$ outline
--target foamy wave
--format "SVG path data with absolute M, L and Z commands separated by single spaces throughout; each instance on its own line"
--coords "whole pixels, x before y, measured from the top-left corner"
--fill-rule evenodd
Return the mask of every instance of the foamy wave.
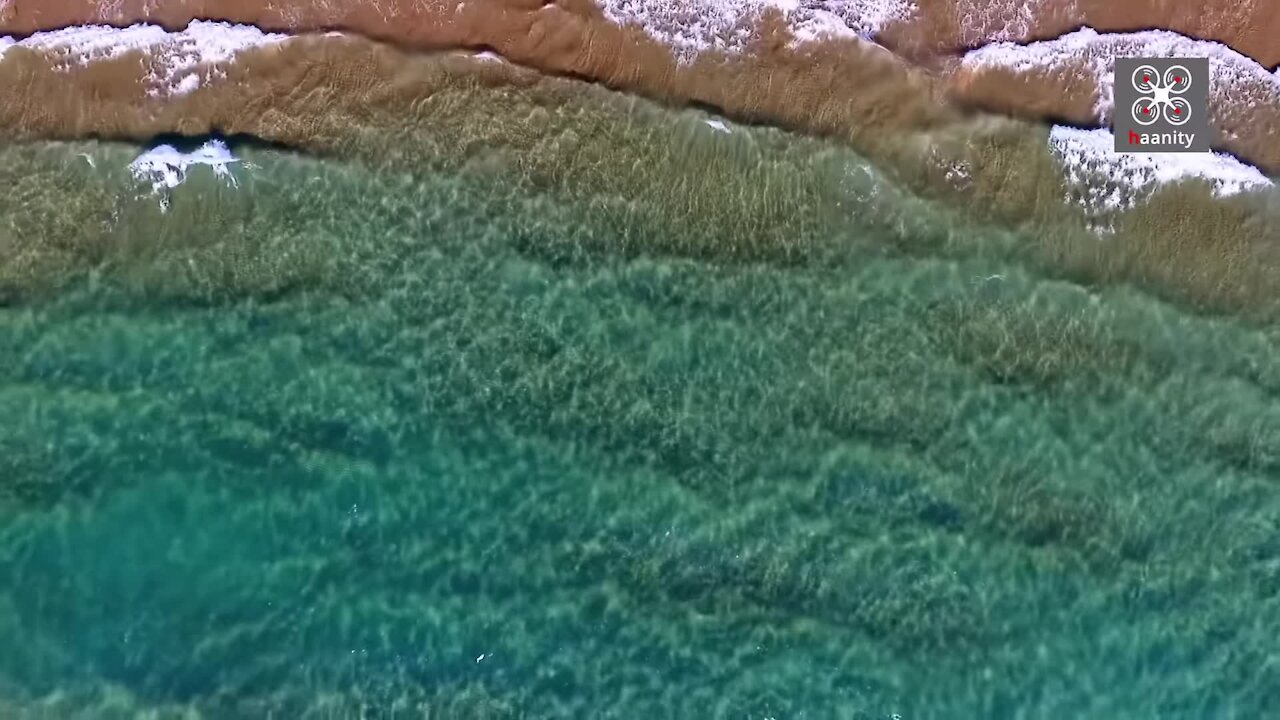
M 1032 35 L 1046 11 L 1052 6 L 1067 6 L 1063 9 L 1074 14 L 1075 1 L 1064 3 L 1059 0 L 954 0 L 953 13 L 958 19 L 958 39 L 963 45 L 1014 40 Z
M 787 15 L 797 40 L 821 39 L 833 35 L 848 35 L 870 40 L 891 23 L 907 21 L 918 13 L 918 6 L 911 0 L 830 0 L 826 2 L 800 2 L 793 13 Z
M 128 168 L 136 179 L 151 186 L 153 195 L 159 195 L 162 212 L 168 210 L 170 191 L 185 182 L 190 168 L 201 165 L 210 167 L 216 176 L 232 187 L 239 187 L 230 166 L 240 162 L 230 151 L 227 145 L 219 140 L 209 140 L 193 152 L 183 153 L 169 145 L 161 145 L 147 151 L 131 162 Z
M 603 0 L 600 5 L 608 18 L 618 24 L 639 26 L 649 35 L 671 48 L 680 62 L 690 62 L 702 52 L 715 50 L 734 52 L 742 51 L 756 35 L 756 28 L 763 14 L 773 9 L 785 18 L 797 40 L 804 41 L 844 35 L 870 38 L 890 23 L 908 19 L 916 13 L 917 8 L 913 0 Z
M 1273 183 L 1257 169 L 1228 155 L 1217 153 L 1117 153 L 1114 149 L 1114 137 L 1111 131 L 1103 129 L 1086 130 L 1055 125 L 1050 134 L 1049 147 L 1062 164 L 1068 186 L 1068 199 L 1078 202 L 1092 215 L 1101 216 L 1131 208 L 1144 201 L 1162 185 L 1193 179 L 1205 180 L 1216 198 L 1269 188 Z
M 275 44 L 288 39 L 287 35 L 263 32 L 255 27 L 219 22 L 193 21 L 184 31 L 171 33 L 158 26 L 139 24 L 124 28 L 105 26 L 82 26 L 37 33 L 18 42 L 0 43 L 0 58 L 7 47 L 22 47 L 51 57 L 57 70 L 67 71 L 96 62 L 120 57 L 135 51 L 148 53 L 156 64 L 147 77 L 148 93 L 153 96 L 179 95 L 191 92 L 208 82 L 225 76 L 225 71 L 217 66 L 231 60 L 241 51 Z
M 1280 103 L 1280 72 L 1273 74 L 1252 59 L 1220 43 L 1194 39 L 1170 31 L 1154 30 L 1126 33 L 1101 33 L 1087 27 L 1055 39 L 1026 44 L 1000 43 L 973 50 L 964 56 L 961 64 L 970 68 L 998 67 L 1021 73 L 1059 74 L 1070 76 L 1085 72 L 1096 88 L 1094 110 L 1098 122 L 1109 122 L 1114 103 L 1113 71 L 1115 57 L 1207 57 L 1211 68 L 1210 99 L 1211 111 Z

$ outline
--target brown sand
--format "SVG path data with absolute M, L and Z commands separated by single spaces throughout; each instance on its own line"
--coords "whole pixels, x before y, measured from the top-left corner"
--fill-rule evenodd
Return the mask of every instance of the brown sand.
M 819 134 L 855 137 L 866 128 L 926 129 L 956 117 L 945 105 L 936 101 L 934 82 L 923 73 L 914 72 L 880 47 L 852 39 L 831 42 L 797 53 L 784 47 L 788 38 L 779 23 L 765 23 L 760 41 L 747 57 L 704 56 L 690 66 L 678 66 L 668 49 L 636 28 L 623 28 L 607 21 L 588 0 L 472 0 L 458 8 L 401 0 L 360 2 L 269 3 L 241 1 L 175 0 L 153 9 L 149 0 L 122 0 L 108 9 L 96 3 L 35 0 L 15 0 L 0 23 L 2 31 L 21 34 L 73 25 L 104 23 L 120 26 L 146 21 L 177 31 L 193 19 L 217 19 L 294 33 L 337 28 L 411 49 L 488 48 L 516 63 L 547 73 L 578 77 L 647 96 L 715 107 L 734 118 L 779 124 Z
M 702 105 L 741 121 L 770 123 L 845 141 L 921 194 L 951 199 L 972 219 L 1032 230 L 1055 261 L 1085 277 L 1138 276 L 1165 251 L 1179 258 L 1166 272 L 1186 279 L 1187 292 L 1199 302 L 1236 304 L 1276 295 L 1276 229 L 1261 221 L 1253 200 L 1209 202 L 1201 188 L 1173 191 L 1203 198 L 1190 206 L 1215 208 L 1203 217 L 1154 211 L 1156 200 L 1120 218 L 1121 231 L 1100 255 L 1096 238 L 1079 231 L 1085 219 L 1066 202 L 1061 169 L 1046 148 L 1045 131 L 1034 124 L 969 114 L 953 105 L 940 78 L 908 64 L 879 46 L 849 38 L 792 48 L 778 18 L 767 19 L 756 45 L 736 56 L 705 54 L 689 65 L 678 65 L 669 49 L 637 29 L 612 25 L 589 1 L 473 0 L 459 10 L 403 0 L 350 3 L 277 3 L 176 0 L 153 10 L 148 0 L 122 0 L 105 10 L 97 4 L 16 0 L 7 6 L 3 30 L 22 32 L 97 22 L 121 25 L 144 20 L 180 30 L 193 18 L 221 19 L 292 32 L 339 28 L 408 49 L 487 48 L 540 73 L 571 76 L 674 103 Z M 228 69 L 229 78 L 186 97 L 155 102 L 144 95 L 137 59 L 127 56 L 66 74 L 53 71 L 47 58 L 21 49 L 9 50 L 0 73 L 0 96 L 19 99 L 0 106 L 0 127 L 22 136 L 147 138 L 162 133 L 243 133 L 305 149 L 329 151 L 385 130 L 402 111 L 433 91 L 405 74 L 410 63 L 401 52 L 353 38 L 337 41 L 331 38 L 290 42 L 281 48 L 252 51 Z M 1034 114 L 1082 119 L 1078 98 L 1090 91 L 1083 84 L 1058 97 L 1032 95 Z M 1019 104 L 999 104 L 1016 85 L 1005 85 L 977 83 L 971 99 L 1006 111 L 1029 112 Z M 1115 271 L 1117 252 L 1136 258 L 1133 269 Z M 939 38 L 959 27 L 954 11 L 947 27 L 939 26 Z M 993 21 L 980 34 L 1013 32 Z M 940 16 L 927 2 L 920 24 Z M 908 42 L 891 31 L 885 41 Z M 1205 17 L 1228 17 L 1210 10 Z
M 364 0 L 357 2 L 330 0 L 267 2 L 260 0 L 173 0 L 163 3 L 135 0 L 105 3 L 76 0 L 12 0 L 0 13 L 0 28 L 23 35 L 38 30 L 93 23 L 123 25 L 147 20 L 176 30 L 192 19 L 221 19 L 291 32 L 340 28 L 403 45 L 423 47 L 491 45 L 508 53 L 516 44 L 553 56 L 565 31 L 574 32 L 596 24 L 601 15 L 589 0 L 471 0 L 461 9 L 410 0 Z M 1051 38 L 1085 25 L 1102 32 L 1121 32 L 1159 27 L 1194 37 L 1221 42 L 1269 67 L 1280 65 L 1280 3 L 1267 0 L 917 0 L 917 16 L 886 29 L 879 39 L 887 46 L 917 58 L 952 53 L 1002 39 L 1017 42 Z M 601 37 L 607 47 L 611 38 Z
M 1082 57 L 1058 64 L 1054 68 L 1024 69 L 990 66 L 962 66 L 949 76 L 948 90 L 952 99 L 976 108 L 1035 119 L 1061 121 L 1078 125 L 1110 124 L 1110 117 L 1100 117 L 1094 106 L 1099 89 L 1089 58 Z M 1280 173 L 1280 97 L 1268 82 L 1241 80 L 1228 87 L 1216 86 L 1210 92 L 1210 124 L 1215 133 L 1213 148 L 1227 151 L 1270 173 Z
M 460 157 L 458 169 L 483 171 L 484 166 L 514 167 L 541 186 L 575 188 L 576 194 L 610 186 L 614 197 L 630 196 L 626 183 L 648 166 L 641 160 L 663 137 L 622 145 L 607 127 L 630 126 L 631 117 L 615 114 L 611 120 L 576 117 L 568 129 L 547 134 L 535 118 L 548 112 L 521 106 L 522 119 L 493 124 L 478 119 L 515 90 L 536 86 L 543 108 L 562 108 L 583 91 L 581 85 L 506 64 L 446 56 L 412 55 L 356 37 L 311 37 L 246 52 L 225 68 L 228 77 L 183 96 L 157 101 L 147 98 L 142 81 L 147 69 L 137 53 L 61 71 L 43 54 L 12 48 L 0 68 L 0 95 L 20 100 L 0 105 L 0 127 L 23 137 L 106 137 L 145 140 L 164 132 L 245 134 L 315 152 L 385 159 L 401 155 L 411 165 L 439 157 Z M 1119 232 L 1104 242 L 1086 230 L 1080 210 L 1065 202 L 1062 171 L 1048 150 L 1044 130 L 1034 124 L 991 117 L 963 117 L 939 105 L 930 110 L 928 91 L 909 98 L 931 122 L 897 116 L 901 105 L 878 106 L 879 95 L 856 95 L 832 108 L 852 115 L 833 115 L 825 129 L 843 135 L 840 122 L 854 116 L 861 123 L 844 136 L 893 176 L 924 195 L 949 199 L 963 218 L 1025 229 L 1028 257 L 1086 281 L 1143 280 L 1199 305 L 1234 307 L 1265 305 L 1280 295 L 1280 258 L 1276 257 L 1275 231 L 1253 197 L 1210 202 L 1201 187 L 1173 188 L 1118 219 Z M 694 168 L 678 188 L 655 186 L 651 206 L 677 208 L 696 200 L 683 215 L 672 210 L 673 233 L 696 239 L 698 229 L 722 202 L 731 210 L 742 198 L 716 195 L 718 182 Z M 758 215 L 742 219 L 744 242 L 785 242 L 787 224 L 810 219 L 801 211 L 781 213 L 764 200 Z M 456 112 L 463 95 L 448 88 L 458 83 L 485 92 L 467 114 Z M 1190 210 L 1175 213 L 1157 210 L 1171 192 Z M 408 154 L 387 146 L 387 138 L 407 134 Z M 464 62 L 463 81 L 439 68 Z M 898 63 L 889 54 L 871 49 L 872 62 Z M 915 232 L 903 226 L 902 242 L 917 243 Z M 709 67 L 714 71 L 747 72 L 728 64 Z M 780 180 L 789 189 L 806 183 Z M 758 239 L 759 227 L 776 228 Z
M 857 136 L 889 127 L 921 132 L 955 121 L 957 114 L 937 97 L 946 94 L 964 104 L 1025 117 L 1091 124 L 1092 81 L 1066 72 L 1051 77 L 994 70 L 959 75 L 940 93 L 933 79 L 898 62 L 875 46 L 852 39 L 815 44 L 798 53 L 787 45 L 788 35 L 776 18 L 766 19 L 761 38 L 746 56 L 728 57 L 706 54 L 688 67 L 676 64 L 669 49 L 636 28 L 623 28 L 607 21 L 591 0 L 478 0 L 457 4 L 404 0 L 263 2 L 259 0 L 120 0 L 110 3 L 63 0 L 11 0 L 0 13 L 0 32 L 23 33 L 98 22 L 120 26 L 147 21 L 176 31 L 193 19 L 224 20 L 292 33 L 338 29 L 412 49 L 488 48 L 517 63 L 549 73 L 579 77 L 646 96 L 713 107 L 734 118 L 770 123 L 858 142 Z M 936 71 L 945 67 L 944 55 L 996 40 L 1048 39 L 1085 24 L 1107 32 L 1159 26 L 1200 38 L 1221 41 L 1269 66 L 1280 60 L 1280 3 L 1263 0 L 1137 0 L 1130 2 L 1091 0 L 920 0 L 916 17 L 887 28 L 878 40 L 900 54 Z M 1280 147 L 1271 139 L 1280 115 L 1280 103 L 1226 110 L 1219 115 L 1220 147 L 1271 170 L 1280 167 Z
M 1123 32 L 1159 28 L 1194 37 L 1223 43 L 1269 67 L 1280 65 L 1280 4 L 1272 0 L 917 0 L 920 10 L 917 17 L 886 29 L 879 39 L 894 50 L 919 60 L 975 48 L 993 41 L 1023 42 L 1050 39 L 1087 25 L 1101 32 Z

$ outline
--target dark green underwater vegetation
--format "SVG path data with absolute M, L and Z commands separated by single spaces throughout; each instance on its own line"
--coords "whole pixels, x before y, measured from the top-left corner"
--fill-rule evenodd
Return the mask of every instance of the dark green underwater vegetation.
M 163 215 L 122 170 L 138 148 L 98 143 L 7 145 L 0 153 L 0 470 L 0 715 L 7 717 L 410 718 L 1263 718 L 1280 704 L 1280 334 L 1267 317 L 1196 314 L 1166 296 L 1122 284 L 1082 285 L 1018 259 L 1019 236 L 965 225 L 901 190 L 847 153 L 787 162 L 761 130 L 760 149 L 725 160 L 758 189 L 675 187 L 679 208 L 617 193 L 588 200 L 499 183 L 492 172 L 417 170 L 242 146 L 239 190 L 196 170 Z

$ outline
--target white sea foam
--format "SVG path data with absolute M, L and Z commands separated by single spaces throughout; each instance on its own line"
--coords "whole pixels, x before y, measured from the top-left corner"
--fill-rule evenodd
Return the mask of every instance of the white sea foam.
M 158 26 L 142 24 L 121 28 L 106 26 L 79 26 L 38 33 L 16 42 L 9 39 L 8 47 L 17 46 L 44 54 L 53 60 L 55 69 L 66 72 L 99 61 L 113 59 L 135 51 L 149 54 L 155 65 L 146 78 L 149 93 L 153 96 L 181 95 L 191 92 L 208 82 L 225 76 L 224 65 L 244 50 L 276 44 L 288 39 L 287 35 L 263 32 L 255 27 L 221 22 L 193 21 L 185 30 L 171 33 Z M 0 58 L 6 46 L 0 39 Z
M 1054 7 L 1068 14 L 1075 14 L 1075 1 L 1071 0 L 1065 3 L 1060 0 L 952 0 L 952 12 L 957 20 L 957 42 L 964 46 L 1003 41 L 1015 41 L 1030 36 L 1041 23 L 1048 8 Z
M 1193 179 L 1205 180 L 1215 198 L 1269 188 L 1273 183 L 1256 168 L 1223 153 L 1117 153 L 1114 149 L 1114 135 L 1107 129 L 1081 129 L 1055 125 L 1050 134 L 1050 148 L 1062 165 L 1067 180 L 1069 199 L 1081 203 L 1089 213 L 1100 216 L 1131 208 L 1144 201 L 1162 185 Z
M 18 42 L 18 46 L 42 53 L 56 60 L 58 69 L 67 69 L 88 64 L 95 61 L 115 58 L 134 50 L 146 51 L 163 42 L 169 34 L 162 27 L 140 24 L 124 28 L 116 28 L 108 26 L 78 26 L 36 33 Z
M 833 36 L 854 36 L 864 39 L 871 39 L 892 23 L 906 21 L 916 15 L 918 8 L 914 0 L 827 0 L 823 2 L 797 2 L 793 11 L 786 14 L 796 39 L 802 41 L 822 39 Z
M 713 50 L 735 52 L 743 50 L 756 35 L 756 27 L 766 11 L 775 10 L 783 16 L 798 41 L 804 41 L 842 35 L 870 38 L 892 22 L 905 20 L 914 15 L 917 9 L 913 0 L 603 0 L 602 7 L 607 17 L 618 24 L 639 26 L 648 34 L 671 48 L 680 62 L 690 62 L 703 52 Z
M 998 43 L 971 51 L 962 60 L 963 65 L 976 68 L 994 66 L 1025 73 L 1071 76 L 1083 71 L 1096 87 L 1094 110 L 1098 122 L 1109 122 L 1114 102 L 1113 71 L 1115 57 L 1208 57 L 1212 78 L 1210 85 L 1210 113 L 1253 107 L 1260 104 L 1280 105 L 1280 71 L 1272 73 L 1250 58 L 1220 43 L 1194 39 L 1170 31 L 1152 30 L 1127 33 L 1101 33 L 1087 27 L 1054 39 L 1026 44 Z
M 153 195 L 160 196 L 161 210 L 168 211 L 170 192 L 186 180 L 190 169 L 197 166 L 207 166 L 230 187 L 238 187 L 238 182 L 230 166 L 241 162 L 230 151 L 227 145 L 219 140 L 209 140 L 196 150 L 184 153 L 169 145 L 160 145 L 145 152 L 129 164 L 129 170 L 137 180 L 150 185 Z

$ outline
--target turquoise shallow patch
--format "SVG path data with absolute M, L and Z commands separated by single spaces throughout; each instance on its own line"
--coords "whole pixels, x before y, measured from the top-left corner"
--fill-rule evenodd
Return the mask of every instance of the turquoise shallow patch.
M 551 194 L 514 203 L 509 191 L 454 175 L 396 172 L 259 150 L 237 189 L 194 171 L 167 215 L 120 177 L 76 165 L 82 145 L 7 148 L 79 193 L 68 208 L 9 198 L 6 233 L 59 232 L 58 222 L 115 223 L 101 264 L 49 292 L 17 292 L 0 311 L 0 703 L 15 716 L 393 717 L 970 718 L 977 717 L 1258 718 L 1280 703 L 1274 639 L 1280 635 L 1280 402 L 1280 355 L 1273 327 L 1191 314 L 1126 287 L 1085 288 L 1021 266 L 994 241 L 967 252 L 903 245 L 895 230 L 946 235 L 942 218 L 908 196 L 863 192 L 840 236 L 801 239 L 799 254 L 739 256 L 725 237 L 690 253 L 651 237 L 665 226 L 632 225 L 625 252 L 609 251 L 617 223 Z M 93 145 L 101 168 L 122 167 L 137 149 Z

